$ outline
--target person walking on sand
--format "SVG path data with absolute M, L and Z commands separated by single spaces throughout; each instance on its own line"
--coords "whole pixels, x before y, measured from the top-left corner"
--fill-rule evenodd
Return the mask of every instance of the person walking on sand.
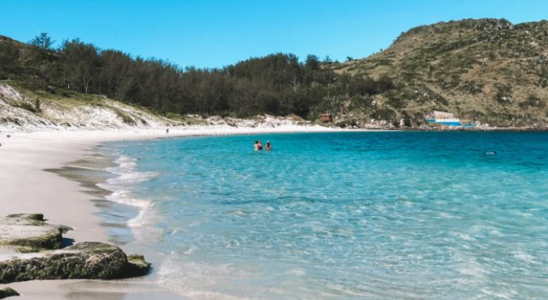
M 271 143 L 268 141 L 267 142 L 265 148 L 266 151 L 271 151 L 272 149 Z

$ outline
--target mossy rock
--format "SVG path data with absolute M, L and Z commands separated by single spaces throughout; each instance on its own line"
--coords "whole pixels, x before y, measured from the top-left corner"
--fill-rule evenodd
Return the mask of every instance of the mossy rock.
M 13 214 L 0 219 L 0 245 L 9 247 L 21 252 L 35 252 L 43 250 L 61 249 L 63 240 L 62 234 L 72 229 L 69 226 L 63 226 L 53 225 L 46 223 L 42 214 Z
M 31 220 L 39 221 L 44 222 L 44 215 L 42 214 L 35 213 L 31 214 L 11 214 L 6 216 L 6 218 L 21 218 Z
M 0 290 L 0 299 L 3 299 L 9 297 L 15 296 L 19 296 L 20 294 L 16 291 L 9 287 L 3 288 L 5 289 Z
M 143 255 L 138 255 L 134 254 L 128 256 L 128 261 L 130 264 L 128 272 L 131 273 L 141 274 L 145 274 L 149 272 L 150 266 L 150 265 L 145 259 Z
M 145 261 L 143 256 L 137 255 L 133 255 L 128 258 L 124 252 L 119 248 L 115 246 L 97 242 L 85 242 L 60 250 L 43 252 L 43 256 L 36 257 L 28 259 L 21 259 L 17 258 L 0 262 L 0 283 L 7 283 L 32 280 L 80 279 L 118 279 L 134 277 L 146 275 L 149 271 L 151 265 Z

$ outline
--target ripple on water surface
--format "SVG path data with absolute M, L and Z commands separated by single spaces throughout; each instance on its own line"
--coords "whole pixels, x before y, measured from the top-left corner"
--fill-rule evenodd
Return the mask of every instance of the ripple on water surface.
M 121 153 L 119 168 L 127 167 L 121 176 L 109 183 L 120 193 L 129 193 L 131 199 L 145 199 L 154 204 L 141 216 L 147 225 L 133 228 L 137 231 L 155 227 L 142 235 L 157 235 L 152 244 L 145 238 L 136 242 L 146 253 L 160 253 L 153 278 L 172 290 L 199 299 L 548 299 L 548 194 L 546 153 L 548 149 L 548 133 L 419 133 L 387 132 L 378 133 L 299 134 L 173 139 L 109 144 Z M 271 140 L 275 151 L 255 153 L 251 148 L 255 139 Z M 486 155 L 490 151 L 497 151 L 497 155 Z

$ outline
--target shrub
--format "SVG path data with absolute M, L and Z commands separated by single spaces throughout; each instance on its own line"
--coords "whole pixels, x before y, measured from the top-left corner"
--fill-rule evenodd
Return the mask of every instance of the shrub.
M 530 108 L 528 107 L 542 108 L 546 107 L 546 103 L 541 99 L 537 96 L 532 94 L 528 96 L 528 98 L 524 101 L 519 103 L 519 106 L 522 108 Z
M 504 85 L 498 85 L 497 88 L 497 92 L 495 96 L 495 100 L 500 104 L 503 105 L 507 105 L 511 103 L 512 99 L 512 87 L 508 84 Z

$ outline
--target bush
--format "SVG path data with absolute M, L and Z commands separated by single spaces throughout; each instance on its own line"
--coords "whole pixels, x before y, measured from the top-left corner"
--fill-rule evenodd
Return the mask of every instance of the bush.
M 495 96 L 495 100 L 500 104 L 503 105 L 507 105 L 511 103 L 512 101 L 512 87 L 508 84 L 504 85 L 498 85 L 497 88 L 497 92 Z
M 41 112 L 42 112 L 41 106 L 41 102 L 39 98 L 38 97 L 35 101 L 35 108 L 36 112 L 40 113 Z
M 542 108 L 546 107 L 546 103 L 536 95 L 529 95 L 527 99 L 524 101 L 519 103 L 519 106 L 522 108 L 527 108 L 531 107 L 538 108 Z
M 23 103 L 19 103 L 16 105 L 14 106 L 24 109 L 33 113 L 37 113 L 41 112 L 40 107 L 37 107 L 35 102 L 35 105 L 33 105 L 27 102 L 21 102 Z M 37 101 L 39 101 L 38 99 Z

